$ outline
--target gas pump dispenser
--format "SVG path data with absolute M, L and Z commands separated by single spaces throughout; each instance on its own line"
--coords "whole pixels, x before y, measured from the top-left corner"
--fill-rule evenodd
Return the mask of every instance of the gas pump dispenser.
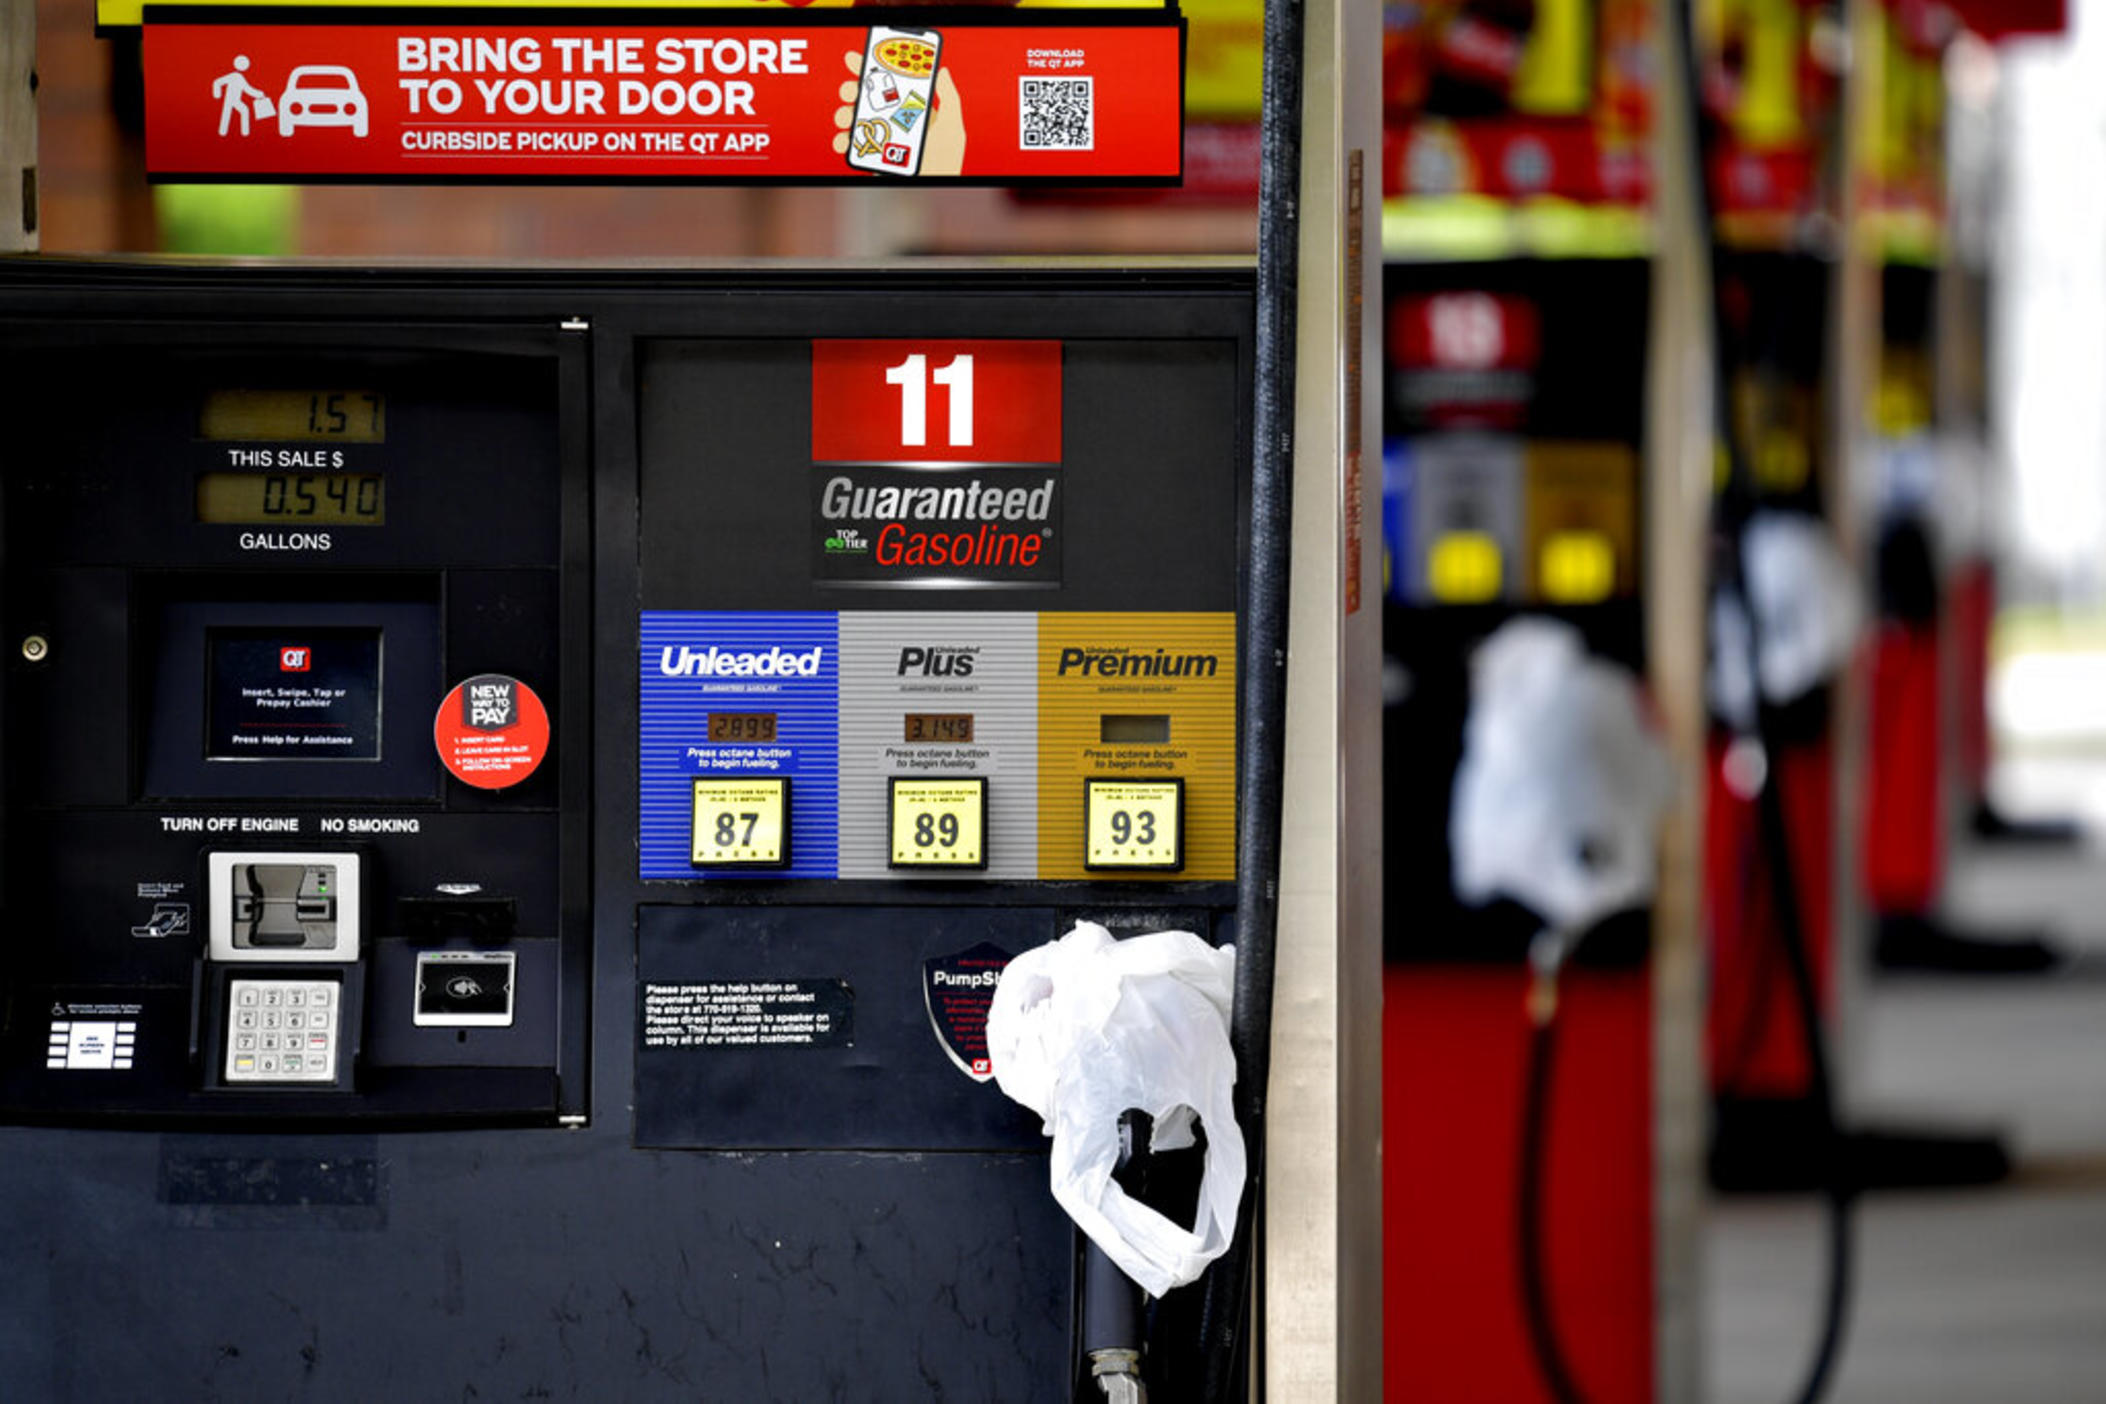
M 535 274 L 21 265 L 0 266 L 0 399 L 17 434 L 0 476 L 5 582 L 5 936 L 0 942 L 0 1224 L 23 1271 L 0 1289 L 0 1373 L 32 1397 L 449 1397 L 1067 1398 L 1078 1375 L 1078 1239 L 1049 1194 L 1041 1126 L 990 1082 L 984 1016 L 1005 962 L 1087 917 L 1117 932 L 1174 928 L 1234 939 L 1238 660 L 1252 325 L 1250 277 L 1233 269 Z M 79 1349 L 84 1320 L 125 1338 L 125 1350 Z

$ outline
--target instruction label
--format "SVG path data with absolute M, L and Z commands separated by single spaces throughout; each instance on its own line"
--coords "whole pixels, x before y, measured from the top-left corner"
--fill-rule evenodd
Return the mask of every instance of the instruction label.
M 644 985 L 641 1046 L 647 1048 L 835 1047 L 853 1044 L 853 991 L 845 980 L 831 978 L 802 978 L 776 981 L 737 981 Z
M 433 740 L 443 765 L 459 780 L 476 788 L 494 790 L 509 787 L 529 778 L 547 756 L 550 744 L 550 718 L 538 695 L 525 682 L 503 674 L 483 674 L 468 679 L 455 686 L 442 702 L 434 721 Z

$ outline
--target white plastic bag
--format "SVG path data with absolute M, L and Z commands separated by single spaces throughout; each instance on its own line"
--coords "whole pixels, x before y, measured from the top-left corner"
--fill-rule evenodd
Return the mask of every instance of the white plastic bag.
M 1472 697 L 1450 819 L 1452 870 L 1457 895 L 1476 904 L 1504 895 L 1521 902 L 1555 927 L 1577 931 L 1650 896 L 1656 883 L 1656 824 L 1672 793 L 1672 764 L 1646 724 L 1635 681 L 1626 670 L 1588 654 L 1576 629 L 1557 621 L 1524 617 L 1508 623 L 1479 646 L 1471 662 Z
M 1002 971 L 987 1021 L 988 1048 L 996 1080 L 1010 1097 L 1039 1114 L 1051 1139 L 1051 1185 L 1057 1202 L 1107 1255 L 1153 1297 L 1193 1281 L 1230 1243 L 1246 1173 L 1245 1146 L 1233 1112 L 1234 1061 L 1228 1038 L 1234 959 L 1233 947 L 1214 948 L 1190 932 L 1168 931 L 1115 940 L 1102 926 L 1080 921 L 1069 934 L 1018 956 Z M 1112 1177 L 1119 1155 L 1119 1117 L 1133 1107 L 1153 1117 L 1152 1149 L 1169 1150 L 1190 1146 L 1195 1113 L 1208 1138 L 1195 1224 L 1188 1230 L 1128 1196 Z
M 1761 626 L 1761 655 L 1758 662 L 1763 697 L 1776 704 L 1793 702 L 1833 676 L 1851 656 L 1865 614 L 1856 578 L 1821 522 L 1797 513 L 1770 511 L 1754 515 L 1743 538 L 1744 581 Z M 1707 691 L 1716 714 L 1743 729 L 1754 723 L 1754 691 L 1749 679 L 1747 612 L 1738 596 L 1719 590 L 1711 604 L 1711 658 Z

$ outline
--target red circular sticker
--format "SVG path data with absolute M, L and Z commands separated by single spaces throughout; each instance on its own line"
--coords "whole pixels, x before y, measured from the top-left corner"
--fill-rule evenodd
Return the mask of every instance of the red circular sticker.
M 550 721 L 541 700 L 527 684 L 506 675 L 488 674 L 472 677 L 454 687 L 440 705 L 434 723 L 434 740 L 441 761 L 456 778 L 474 787 L 493 790 L 507 788 L 526 780 L 542 762 L 550 746 Z

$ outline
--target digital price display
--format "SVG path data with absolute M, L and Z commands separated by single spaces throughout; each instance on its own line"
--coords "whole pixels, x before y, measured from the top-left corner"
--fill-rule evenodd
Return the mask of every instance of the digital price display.
M 711 713 L 708 718 L 707 738 L 710 743 L 741 742 L 771 743 L 777 740 L 777 725 L 778 717 L 776 713 Z
M 1139 715 L 1129 714 L 1105 714 L 1099 718 L 1100 740 L 1101 744 L 1167 744 L 1170 740 L 1170 717 L 1164 714 Z
M 974 718 L 972 714 L 945 714 L 907 713 L 903 720 L 903 743 L 908 744 L 953 743 L 971 743 L 974 737 Z
M 375 473 L 290 473 L 210 472 L 198 476 L 195 495 L 196 519 L 200 524 L 269 525 L 289 523 L 355 526 L 385 524 L 385 485 L 383 475 Z
M 789 804 L 789 777 L 746 777 L 742 778 L 696 778 L 692 785 L 691 864 L 698 868 L 779 868 L 788 866 Z
M 1182 779 L 1140 781 L 1093 779 L 1085 780 L 1084 827 L 1086 869 L 1176 871 L 1183 868 L 1182 829 L 1184 794 Z
M 916 779 L 893 777 L 890 782 L 890 866 L 895 868 L 982 869 L 987 863 L 985 844 L 987 780 L 983 777 L 943 779 Z
M 380 393 L 359 390 L 224 389 L 207 392 L 199 411 L 199 437 L 212 442 L 288 442 L 381 443 L 386 439 L 385 399 Z

